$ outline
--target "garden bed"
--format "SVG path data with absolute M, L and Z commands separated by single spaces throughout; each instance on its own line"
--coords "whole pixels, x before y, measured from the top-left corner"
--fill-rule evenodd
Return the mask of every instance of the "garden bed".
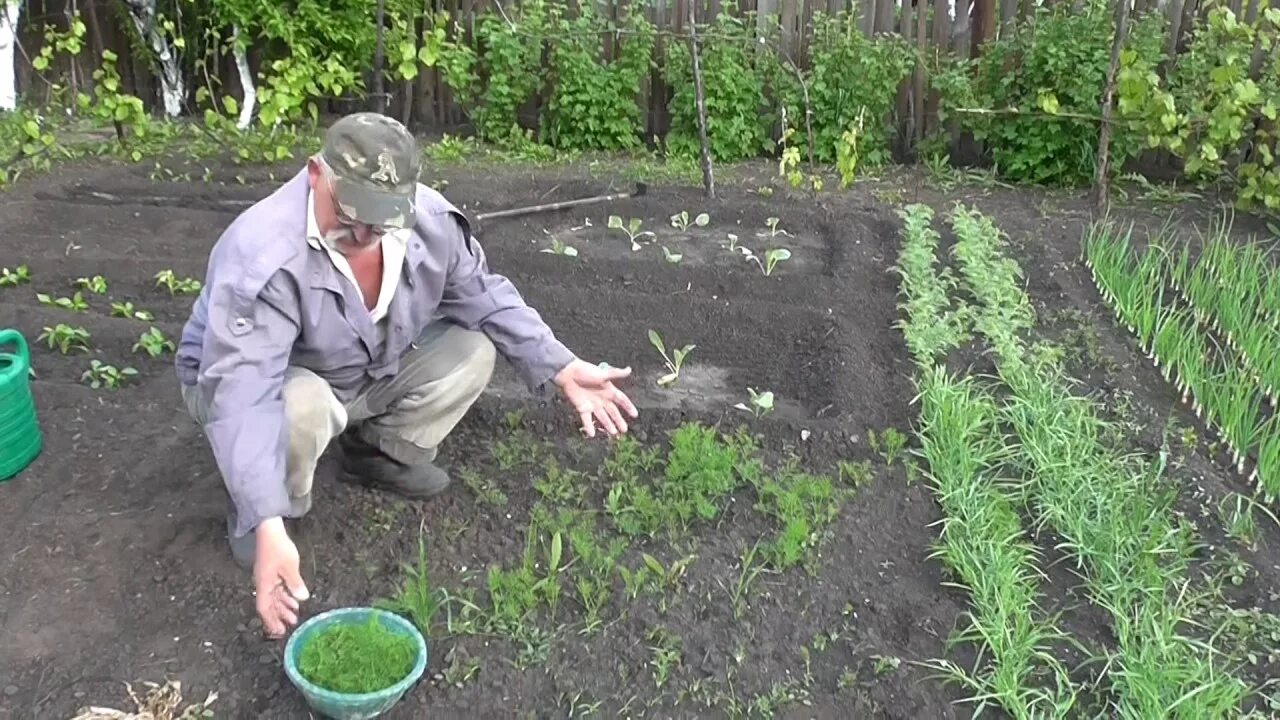
M 931 557 L 941 511 L 929 486 L 884 441 L 887 429 L 912 435 L 912 364 L 897 324 L 899 224 L 894 207 L 908 197 L 942 208 L 968 196 L 1012 235 L 1047 327 L 1080 353 L 1074 368 L 1090 388 L 1136 399 L 1135 438 L 1145 444 L 1172 415 L 1185 426 L 1193 422 L 1100 303 L 1077 249 L 1084 216 L 1080 199 L 1006 190 L 938 191 L 897 178 L 814 199 L 781 191 L 760 195 L 762 177 L 723 180 L 715 202 L 693 187 L 651 185 L 646 196 L 604 205 L 484 224 L 480 237 L 494 270 L 506 274 L 570 347 L 587 359 L 635 368 L 628 390 L 641 411 L 632 438 L 665 460 L 680 427 L 699 422 L 732 438 L 740 426 L 756 437 L 763 473 L 713 497 L 714 516 L 628 535 L 607 508 L 612 487 L 625 500 L 664 471 L 651 468 L 629 485 L 608 443 L 579 438 L 569 408 L 529 397 L 506 364 L 441 451 L 457 482 L 449 493 L 427 503 L 409 503 L 335 483 L 331 457 L 318 469 L 316 507 L 295 531 L 314 612 L 392 597 L 424 545 L 430 583 L 453 598 L 433 619 L 427 673 L 391 716 L 532 714 L 561 716 L 595 707 L 602 716 L 728 714 L 910 718 L 968 717 L 964 688 L 942 684 L 925 664 L 943 658 L 968 667 L 974 649 L 946 646 L 970 601 Z M 207 181 L 151 182 L 145 167 L 98 167 L 34 179 L 0 196 L 0 266 L 28 265 L 30 283 L 0 289 L 0 326 L 21 329 L 33 346 L 34 388 L 47 449 L 25 473 L 0 488 L 0 539 L 11 562 L 0 580 L 0 628 L 7 639 L 0 660 L 0 716 L 69 717 L 81 704 L 123 704 L 125 681 L 178 677 L 192 700 L 216 690 L 218 716 L 306 717 L 305 705 L 282 671 L 283 641 L 264 641 L 253 613 L 252 583 L 229 558 L 219 477 L 206 441 L 181 405 L 169 353 L 152 359 L 133 346 L 152 324 L 176 342 L 193 298 L 156 285 L 156 273 L 202 279 L 208 249 L 239 208 L 275 188 L 266 171 L 214 166 Z M 474 167 L 427 168 L 452 200 L 474 212 L 590 195 L 607 190 L 581 170 Z M 595 548 L 622 544 L 614 566 L 653 577 L 631 597 L 622 573 L 608 575 L 611 591 L 592 622 L 580 601 L 578 581 L 593 579 L 569 538 L 593 516 Z M 561 593 L 495 609 L 489 590 L 491 567 L 518 586 L 527 548 L 541 573 L 555 528 L 562 529 Z M 1230 548 L 1254 568 L 1232 592 L 1235 607 L 1277 610 L 1276 529 L 1258 517 L 1259 549 Z M 1199 446 L 1190 448 L 1178 477 L 1197 478 L 1182 507 L 1195 514 L 1246 486 Z M 813 543 L 801 542 L 801 561 L 781 569 L 768 562 L 784 527 L 773 492 L 808 497 Z M 84 326 L 90 352 L 59 353 L 36 341 L 44 326 Z M 1076 578 L 1059 567 L 1041 588 L 1053 610 L 1081 604 Z M 105 296 L 84 290 L 85 314 L 37 302 L 36 292 L 71 298 L 78 278 L 107 280 Z M 92 360 L 138 371 L 117 389 L 92 389 L 81 376 Z M 1066 627 L 1088 642 L 1109 643 L 1106 616 L 1073 609 Z M 648 339 L 654 329 L 669 350 L 694 343 L 673 386 L 656 384 L 669 369 Z M 792 251 L 768 276 L 728 243 L 730 233 L 762 259 L 771 246 Z M 758 418 L 734 405 L 750 402 L 749 388 L 774 393 L 775 411 Z M 607 226 L 611 214 L 657 234 L 634 250 L 627 233 Z M 154 313 L 154 322 L 110 315 L 113 302 Z M 709 215 L 708 224 L 673 229 L 670 216 Z M 578 254 L 552 254 L 553 238 Z

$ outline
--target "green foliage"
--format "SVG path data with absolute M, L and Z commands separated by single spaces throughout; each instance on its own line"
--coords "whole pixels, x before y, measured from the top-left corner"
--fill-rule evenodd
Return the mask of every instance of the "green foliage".
M 753 24 L 725 8 L 712 23 L 698 29 L 708 37 L 700 37 L 699 54 L 707 117 L 707 132 L 711 155 L 716 160 L 729 162 L 756 157 L 772 148 L 769 132 L 770 124 L 764 110 L 766 78 L 777 61 L 772 52 L 761 52 Z M 671 115 L 671 128 L 665 139 L 668 153 L 675 156 L 694 156 L 700 148 L 696 102 L 690 47 L 684 42 L 670 41 L 664 46 L 666 50 L 662 71 L 663 78 L 673 91 L 668 107 Z
M 417 648 L 412 638 L 390 630 L 374 615 L 362 623 L 334 624 L 318 632 L 315 638 L 304 645 L 298 659 L 298 668 L 303 677 L 317 685 L 336 692 L 357 694 L 373 692 L 390 686 L 402 679 L 412 670 L 417 657 Z
M 1238 204 L 1244 208 L 1274 211 L 1280 208 L 1280 173 L 1275 166 L 1277 105 L 1280 94 L 1280 61 L 1274 53 L 1280 21 L 1280 10 L 1267 8 L 1252 25 L 1241 20 L 1228 7 L 1211 8 L 1206 22 L 1197 22 L 1188 46 L 1164 78 L 1132 53 L 1124 54 L 1118 89 L 1119 105 L 1124 114 L 1140 123 L 1148 145 L 1168 150 L 1184 160 L 1186 175 L 1198 181 L 1229 179 L 1236 184 Z M 1256 73 L 1251 72 L 1255 48 L 1261 61 Z
M 536 94 L 541 82 L 541 60 L 549 16 L 545 0 L 533 0 L 504 11 L 506 16 L 490 11 L 475 18 L 474 40 L 469 42 L 455 22 L 455 35 L 441 44 L 439 63 L 446 82 L 459 102 L 468 112 L 482 138 L 499 143 L 523 137 L 517 121 L 518 110 Z
M 881 166 L 890 160 L 889 141 L 894 132 L 893 115 L 901 82 L 907 78 L 914 64 L 913 51 L 899 35 L 887 35 L 871 39 L 859 32 L 857 16 L 842 12 L 832 16 L 820 13 L 814 15 L 808 78 L 815 139 L 814 157 L 821 162 L 841 162 L 866 167 Z M 803 119 L 803 105 L 789 111 L 798 124 Z
M 1015 181 L 1058 184 L 1088 184 L 1092 181 L 1096 160 L 1102 97 L 1113 34 L 1111 11 L 1104 6 L 1091 4 L 1084 12 L 1075 13 L 1067 6 L 1038 10 L 1032 25 L 988 45 L 975 70 L 974 93 L 980 107 L 991 109 L 991 114 L 965 115 L 965 123 L 978 139 L 985 141 L 1002 176 Z M 1134 21 L 1125 46 L 1138 57 L 1153 61 L 1160 56 L 1162 45 L 1158 15 L 1151 15 Z M 1111 145 L 1112 164 L 1117 168 L 1141 149 L 1141 138 L 1122 124 L 1115 125 Z
M 319 117 L 318 101 L 326 97 L 338 97 L 363 88 L 361 70 L 372 57 L 377 35 L 369 3 L 358 0 L 294 0 L 288 4 L 262 0 L 219 0 L 213 4 L 222 17 L 238 24 L 243 32 L 275 46 L 287 47 L 287 54 L 266 58 L 258 82 L 259 121 L 269 127 L 281 123 L 294 123 L 306 118 L 314 122 Z M 397 3 L 390 2 L 393 17 Z
M 656 30 L 643 14 L 643 6 L 629 4 L 621 25 L 626 35 L 614 35 L 616 59 L 604 62 L 603 32 L 614 23 L 596 13 L 593 4 L 583 4 L 577 18 L 564 17 L 562 6 L 553 6 L 550 26 L 558 38 L 550 47 L 552 89 L 543 115 L 541 130 L 546 140 L 556 147 L 577 150 L 625 150 L 638 147 L 645 123 L 637 97 L 641 81 L 651 69 Z
M 104 50 L 101 65 L 93 73 L 97 97 L 92 99 L 83 92 L 77 99 L 80 111 L 85 115 L 114 125 L 121 140 L 128 136 L 131 141 L 143 141 L 153 137 L 163 139 L 166 134 L 161 127 L 152 121 L 141 99 L 123 91 L 122 81 L 116 67 L 119 57 L 110 50 Z M 136 162 L 143 158 L 142 148 L 134 147 L 129 150 L 130 157 Z

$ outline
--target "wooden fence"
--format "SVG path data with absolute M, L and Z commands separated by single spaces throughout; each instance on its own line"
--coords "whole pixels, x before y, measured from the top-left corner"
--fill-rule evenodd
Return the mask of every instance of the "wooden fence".
M 1084 0 L 735 0 L 730 10 L 780 19 L 781 44 L 797 62 L 806 57 L 813 13 L 846 11 L 855 14 L 863 34 L 899 34 L 924 57 L 947 54 L 969 57 L 980 55 L 985 42 L 1016 30 L 1020 18 L 1030 17 L 1037 5 L 1070 5 L 1074 11 L 1083 11 Z M 128 17 L 121 0 L 26 0 L 19 31 L 18 88 L 28 103 L 41 101 L 45 96 L 42 81 L 33 71 L 29 60 L 38 54 L 46 23 L 64 30 L 73 9 L 79 12 L 87 24 L 87 48 L 81 62 L 97 61 L 103 49 L 111 49 L 121 58 L 119 69 L 127 91 L 139 96 L 151 107 L 158 105 L 157 71 L 131 52 Z M 388 111 L 418 129 L 457 130 L 466 120 L 437 71 L 429 69 L 411 83 L 386 88 L 391 93 Z M 898 93 L 899 128 L 907 146 L 923 137 L 934 125 L 934 98 L 926 97 L 925 77 L 918 68 Z M 666 0 L 649 4 L 649 18 L 660 32 L 686 34 L 691 2 L 699 24 L 713 20 L 721 10 L 721 3 L 710 0 Z M 1153 10 L 1166 13 L 1170 32 L 1169 53 L 1177 53 L 1195 16 L 1205 14 L 1213 0 L 1133 0 L 1135 14 Z M 641 90 L 640 101 L 647 112 L 647 137 L 664 134 L 668 126 L 668 90 L 656 71 Z M 492 11 L 492 0 L 423 0 L 430 10 L 448 10 L 464 27 L 476 13 Z M 225 89 L 240 98 L 242 92 L 232 57 L 223 57 L 215 71 Z M 1259 0 L 1226 0 L 1231 8 L 1251 21 L 1257 15 Z M 329 103 L 325 111 L 340 112 L 368 105 L 367 101 L 341 100 Z M 255 48 L 248 59 L 256 77 L 261 61 L 261 49 Z M 88 82 L 89 69 L 83 66 L 76 71 L 80 83 Z M 608 0 L 614 14 L 628 0 Z M 536 121 L 536 110 L 523 116 L 524 122 Z M 199 77 L 191 77 L 187 87 L 199 85 Z M 659 35 L 659 44 L 673 39 Z M 369 3 L 372 22 L 374 2 Z

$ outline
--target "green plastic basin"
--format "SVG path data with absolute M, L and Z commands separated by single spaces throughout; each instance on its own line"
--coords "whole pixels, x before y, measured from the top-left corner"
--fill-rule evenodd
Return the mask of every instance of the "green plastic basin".
M 312 710 L 333 720 L 366 720 L 377 717 L 390 710 L 421 677 L 426 669 L 428 651 L 424 637 L 412 623 L 397 614 L 370 607 L 351 607 L 332 610 L 317 615 L 303 622 L 292 634 L 286 644 L 284 659 L 286 673 L 293 684 L 301 693 Z M 317 686 L 304 678 L 297 667 L 303 648 L 320 632 L 334 624 L 359 624 L 367 622 L 372 614 L 390 630 L 413 638 L 418 648 L 416 662 L 408 674 L 396 684 L 376 692 L 357 694 L 341 693 Z
M 42 439 L 29 382 L 30 356 L 26 339 L 16 330 L 3 328 L 0 332 L 0 482 L 11 479 L 28 466 L 42 451 Z M 16 347 L 16 354 L 2 352 L 3 348 L 11 345 Z

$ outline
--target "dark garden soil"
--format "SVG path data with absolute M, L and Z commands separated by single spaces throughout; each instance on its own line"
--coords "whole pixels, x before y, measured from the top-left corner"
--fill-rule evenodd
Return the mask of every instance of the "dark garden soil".
M 910 365 L 896 322 L 897 203 L 922 200 L 941 210 L 968 196 L 1016 239 L 1036 299 L 1056 311 L 1060 333 L 1094 333 L 1099 353 L 1079 366 L 1089 389 L 1130 391 L 1150 411 L 1144 443 L 1171 414 L 1191 424 L 1172 392 L 1109 322 L 1077 257 L 1084 199 L 1000 190 L 934 192 L 913 179 L 889 179 L 815 200 L 783 191 L 761 196 L 762 177 L 720 182 L 721 198 L 708 202 L 697 187 L 651 185 L 645 198 L 484 224 L 479 235 L 494 270 L 506 274 L 570 347 L 587 359 L 635 368 L 630 393 L 642 413 L 632 432 L 639 441 L 662 448 L 678 424 L 697 420 L 730 432 L 743 424 L 760 437 L 772 469 L 794 456 L 807 471 L 835 476 L 841 461 L 869 461 L 873 477 L 846 500 L 818 551 L 814 569 L 762 574 L 737 618 L 729 595 L 739 579 L 741 549 L 778 533 L 748 488 L 681 540 L 654 539 L 629 547 L 622 564 L 634 569 L 648 552 L 666 566 L 693 555 L 676 591 L 628 600 L 618 587 L 603 612 L 604 626 L 583 634 L 581 610 L 567 584 L 553 618 L 542 612 L 528 622 L 550 641 L 531 645 L 484 634 L 449 634 L 443 610 L 431 639 L 427 677 L 389 717 L 565 717 L 595 706 L 602 717 L 721 716 L 968 718 L 963 689 L 942 684 L 923 663 L 943 657 L 968 667 L 973 654 L 946 645 L 968 605 L 930 555 L 940 514 L 926 484 L 872 450 L 867 432 L 912 429 Z M 212 167 L 213 182 L 150 182 L 145 167 L 88 166 L 30 180 L 0 197 L 0 266 L 29 265 L 32 283 L 0 290 L 0 327 L 18 328 L 33 345 L 36 399 L 46 447 L 37 461 L 0 491 L 0 718 L 68 718 L 87 703 L 131 709 L 123 683 L 177 678 L 191 703 L 217 691 L 217 717 L 306 718 L 309 713 L 281 667 L 284 642 L 264 640 L 255 617 L 250 578 L 235 566 L 226 547 L 223 493 L 208 443 L 182 407 L 169 355 L 152 359 L 131 349 L 147 323 L 109 316 L 110 302 L 127 301 L 156 315 L 154 325 L 176 340 L 193 299 L 154 286 L 157 271 L 202 279 L 207 251 L 240 207 L 268 193 L 293 171 Z M 468 473 L 505 493 L 506 503 L 491 503 L 461 482 L 430 503 L 409 503 L 332 481 L 332 457 L 320 465 L 315 508 L 294 529 L 312 598 L 305 613 L 373 602 L 392 593 L 425 528 L 431 582 L 487 608 L 486 568 L 519 562 L 545 458 L 597 477 L 608 447 L 578 436 L 572 411 L 557 401 L 530 397 L 502 362 L 491 386 L 441 450 L 456 479 Z M 623 190 L 580 171 L 474 167 L 441 169 L 449 198 L 475 212 Z M 1236 607 L 1277 610 L 1280 535 L 1260 519 L 1259 548 L 1237 550 L 1257 572 L 1232 591 Z M 1188 512 L 1246 484 L 1197 451 L 1180 472 L 1212 497 L 1189 506 Z M 71 296 L 75 279 L 101 274 L 110 283 L 106 297 L 87 293 L 85 314 L 37 304 L 35 292 Z M 35 342 L 43 327 L 62 322 L 89 329 L 91 352 L 65 356 Z M 646 336 L 652 327 L 670 348 L 696 343 L 674 388 L 655 386 L 666 368 Z M 731 233 L 760 256 L 774 243 L 793 252 L 770 277 L 720 244 Z M 92 359 L 139 371 L 118 390 L 92 389 L 80 378 Z M 623 233 L 606 227 L 609 214 L 640 218 L 659 238 L 635 251 Z M 1105 617 L 1076 611 L 1070 628 L 1091 643 L 1109 644 Z M 775 392 L 778 410 L 758 420 L 732 406 L 748 400 L 747 387 Z M 657 666 L 658 628 L 679 639 L 680 657 L 662 683 Z M 1069 570 L 1057 569 L 1049 600 L 1060 605 L 1082 604 Z M 505 466 L 496 455 L 519 432 L 537 439 L 518 466 Z M 667 218 L 681 211 L 710 213 L 710 225 L 677 232 Z M 546 252 L 554 238 L 579 250 L 576 259 Z M 770 216 L 787 235 L 766 237 Z M 598 507 L 602 482 L 589 490 Z M 668 263 L 662 246 L 683 259 Z

